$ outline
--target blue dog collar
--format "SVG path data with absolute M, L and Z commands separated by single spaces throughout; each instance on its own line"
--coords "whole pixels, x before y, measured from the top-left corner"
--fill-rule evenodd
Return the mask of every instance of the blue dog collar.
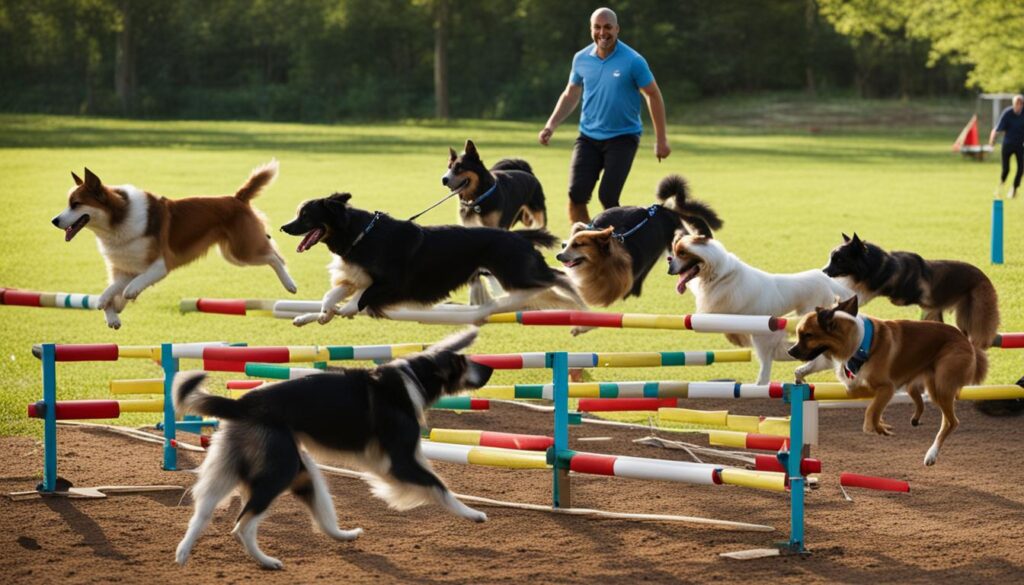
M 851 378 L 855 377 L 861 368 L 870 356 L 870 348 L 873 341 L 873 323 L 869 318 L 863 317 L 859 317 L 864 326 L 864 334 L 860 345 L 855 353 L 847 362 L 845 366 L 847 375 Z
M 653 204 L 647 210 L 647 217 L 626 232 L 621 234 L 612 233 L 612 237 L 622 243 L 624 242 L 626 238 L 642 228 L 655 214 L 659 205 L 657 204 Z
M 498 184 L 496 179 L 491 188 L 489 189 L 483 194 L 470 203 L 464 203 L 465 207 L 470 207 L 475 213 L 480 214 L 481 210 L 480 204 L 486 199 L 490 196 L 496 191 Z
M 349 247 L 348 251 L 350 251 L 374 228 L 377 221 L 382 216 L 382 212 L 375 211 L 372 219 L 364 229 L 355 239 Z

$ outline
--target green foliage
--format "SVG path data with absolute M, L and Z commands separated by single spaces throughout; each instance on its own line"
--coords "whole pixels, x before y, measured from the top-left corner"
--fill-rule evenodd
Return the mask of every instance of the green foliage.
M 765 270 L 787 272 L 822 266 L 842 232 L 854 232 L 887 248 L 913 250 L 931 258 L 956 258 L 977 264 L 992 278 L 999 292 L 1003 331 L 1024 331 L 1024 229 L 1006 231 L 1007 264 L 993 268 L 988 262 L 988 229 L 991 189 L 998 175 L 998 164 L 963 161 L 947 151 L 967 104 L 908 107 L 906 103 L 852 100 L 824 103 L 784 102 L 755 97 L 695 107 L 686 113 L 698 124 L 669 126 L 674 154 L 659 165 L 651 154 L 651 132 L 646 133 L 624 192 L 623 204 L 648 205 L 657 182 L 666 174 L 680 171 L 690 180 L 695 195 L 715 206 L 727 223 L 717 236 L 742 259 Z M 328 254 L 321 245 L 302 255 L 294 252 L 297 241 L 273 229 L 290 219 L 300 201 L 342 190 L 353 192 L 354 204 L 408 218 L 445 194 L 439 182 L 448 148 L 474 137 L 487 163 L 504 156 L 522 156 L 531 162 L 549 195 L 549 229 L 563 238 L 569 230 L 564 204 L 569 152 L 575 135 L 568 127 L 557 132 L 550 148 L 536 145 L 537 124 L 471 120 L 448 125 L 402 123 L 325 126 L 230 122 L 158 122 L 66 117 L 0 115 L 0 170 L 5 178 L 0 219 L 0 285 L 43 291 L 100 292 L 105 285 L 105 268 L 88 229 L 69 244 L 48 221 L 65 206 L 71 171 L 87 166 L 110 184 L 129 183 L 166 197 L 233 192 L 253 167 L 277 156 L 281 163 L 281 176 L 254 204 L 269 217 L 271 230 L 304 299 L 317 299 L 326 291 Z M 288 296 L 268 267 L 232 267 L 214 253 L 167 276 L 126 309 L 121 331 L 107 330 L 100 312 L 0 306 L 0 389 L 0 434 L 40 434 L 41 424 L 25 417 L 25 406 L 41 396 L 39 363 L 30 355 L 30 345 L 41 342 L 146 344 L 208 340 L 246 341 L 252 344 L 374 344 L 436 340 L 453 328 L 358 319 L 297 329 L 286 320 L 178 313 L 182 297 L 283 298 Z M 565 329 L 494 325 L 484 327 L 476 352 L 569 351 L 646 351 L 726 348 L 728 343 L 719 335 L 658 331 L 599 330 L 574 339 Z M 106 398 L 109 379 L 157 377 L 160 371 L 153 363 L 127 362 L 58 365 L 59 398 Z M 680 314 L 693 311 L 693 296 L 675 293 L 675 280 L 658 267 L 649 275 L 642 298 L 614 304 L 612 311 Z M 698 368 L 601 370 L 596 376 L 609 380 L 751 378 L 757 373 L 754 362 Z M 1020 357 L 1011 351 L 991 350 L 990 383 L 1010 383 L 1020 378 Z M 918 310 L 876 299 L 865 310 L 883 318 L 918 318 Z M 494 383 L 542 382 L 544 371 L 500 373 Z M 455 221 L 454 201 L 423 216 L 424 224 Z M 1006 226 L 1020 224 L 1019 201 L 1008 201 Z M 118 424 L 153 424 L 153 415 L 133 415 Z M 775 378 L 785 378 L 793 363 L 775 365 Z M 854 127 L 872 115 L 877 127 Z M 713 119 L 737 124 L 707 125 Z

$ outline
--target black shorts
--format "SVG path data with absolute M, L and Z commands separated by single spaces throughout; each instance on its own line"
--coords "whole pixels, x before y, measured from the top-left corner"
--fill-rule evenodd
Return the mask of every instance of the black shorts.
M 640 135 L 623 135 L 604 140 L 595 140 L 580 133 L 575 143 L 570 166 L 569 197 L 573 203 L 582 204 L 589 203 L 595 186 L 600 175 L 599 199 L 604 209 L 619 206 L 619 197 L 629 173 L 640 141 Z

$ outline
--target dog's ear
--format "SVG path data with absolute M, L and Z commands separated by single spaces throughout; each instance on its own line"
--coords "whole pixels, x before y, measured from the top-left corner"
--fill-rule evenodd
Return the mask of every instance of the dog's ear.
M 455 352 L 459 352 L 471 346 L 476 339 L 479 333 L 479 327 L 470 327 L 450 335 L 429 347 L 428 351 L 433 352 L 450 351 Z
M 77 186 L 81 186 L 83 184 L 83 180 L 77 175 L 72 171 L 71 174 L 75 183 Z
M 612 238 L 614 231 L 614 226 L 609 226 L 597 232 L 594 237 L 597 241 L 606 243 Z
M 831 331 L 834 326 L 834 317 L 835 309 L 826 309 L 818 307 L 820 308 L 816 308 L 816 314 L 818 323 L 821 328 L 826 331 Z
M 713 239 L 713 231 L 707 222 L 702 217 L 691 216 L 683 219 L 683 221 L 689 231 L 696 234 L 709 239 Z
M 839 302 L 836 307 L 836 310 L 844 312 L 852 316 L 857 316 L 859 304 L 857 295 L 854 295 L 844 301 Z
M 342 204 L 346 204 L 352 197 L 351 193 L 344 192 L 346 193 L 335 193 L 331 195 L 327 198 L 328 201 Z
M 453 148 L 449 147 L 449 160 L 450 162 L 454 162 L 457 158 L 458 156 L 456 152 Z
M 102 186 L 102 183 L 98 176 L 93 173 L 86 167 L 84 170 L 84 184 L 88 189 L 93 190 L 99 191 Z
M 852 239 L 849 241 L 855 245 L 859 245 L 862 244 L 862 240 L 861 240 L 856 232 L 854 232 Z
M 588 230 L 593 229 L 590 225 L 580 222 L 575 222 L 571 229 L 571 235 L 574 235 L 579 232 Z
M 842 232 L 842 236 L 844 243 L 848 243 L 852 240 L 851 239 L 847 234 L 843 233 Z
M 344 213 L 348 202 L 352 197 L 350 193 L 335 193 L 323 200 L 324 207 L 328 212 L 341 217 Z
M 472 140 L 467 139 L 465 144 L 464 151 L 466 155 L 475 158 L 479 158 L 478 152 L 476 147 Z

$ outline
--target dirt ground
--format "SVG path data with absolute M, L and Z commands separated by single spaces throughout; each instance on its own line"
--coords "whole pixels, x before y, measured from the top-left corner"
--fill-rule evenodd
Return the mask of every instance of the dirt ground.
M 665 522 L 596 519 L 486 506 L 489 522 L 474 525 L 430 506 L 403 513 L 392 512 L 358 480 L 328 475 L 342 528 L 362 526 L 367 532 L 354 543 L 338 543 L 311 529 L 308 515 L 289 494 L 278 500 L 259 531 L 262 549 L 285 562 L 281 573 L 261 570 L 229 535 L 239 504 L 237 499 L 216 515 L 185 568 L 173 563 L 174 551 L 191 515 L 190 500 L 180 494 L 113 496 L 104 500 L 40 499 L 18 502 L 0 498 L 0 573 L 5 583 L 214 582 L 404 582 L 408 583 L 639 582 L 1021 582 L 1024 578 L 1024 468 L 1018 447 L 1024 438 L 1024 418 L 985 418 L 967 404 L 959 404 L 961 424 L 932 469 L 921 463 L 938 424 L 938 412 L 930 407 L 922 427 L 910 427 L 908 405 L 892 405 L 886 415 L 898 434 L 890 438 L 862 434 L 860 410 L 823 410 L 821 420 L 823 444 L 813 452 L 825 465 L 819 488 L 808 496 L 806 534 L 810 556 L 739 561 L 720 558 L 719 553 L 764 547 L 788 537 L 788 495 L 724 486 L 714 487 L 580 475 L 573 475 L 574 505 L 614 511 L 691 515 L 772 525 L 775 533 L 741 532 Z M 59 427 L 59 472 L 79 486 L 122 484 L 193 484 L 194 474 L 160 470 L 160 446 L 101 431 Z M 543 471 L 512 471 L 441 463 L 434 465 L 455 492 L 544 505 L 549 502 L 551 474 Z M 551 416 L 509 405 L 493 405 L 491 411 L 466 414 L 431 412 L 430 425 L 550 434 Z M 573 449 L 662 458 L 686 458 L 685 452 L 632 444 L 646 431 L 584 424 L 571 430 Z M 0 491 L 32 490 L 40 478 L 42 445 L 25 437 L 0 437 Z M 852 503 L 839 492 L 838 475 L 844 471 L 907 479 L 913 488 L 910 495 L 851 490 Z M 707 401 L 699 407 L 773 415 L 749 403 Z M 199 464 L 202 453 L 181 453 L 182 469 Z M 702 434 L 670 437 L 706 445 Z M 578 442 L 581 437 L 612 437 L 610 441 Z

